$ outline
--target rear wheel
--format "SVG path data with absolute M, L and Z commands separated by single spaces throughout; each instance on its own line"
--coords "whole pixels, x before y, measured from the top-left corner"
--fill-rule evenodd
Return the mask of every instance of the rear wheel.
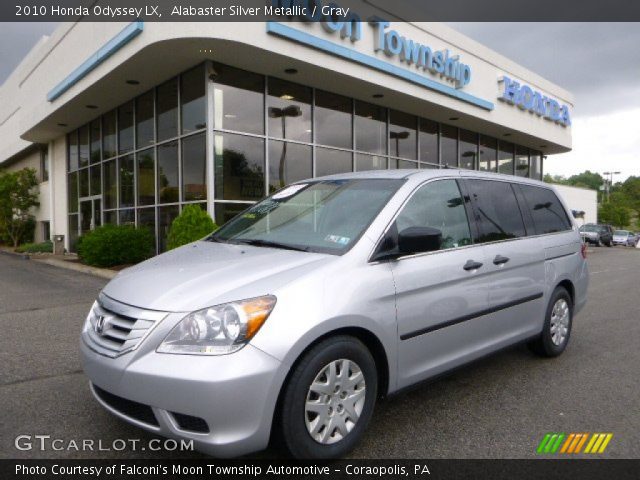
M 539 337 L 528 344 L 534 353 L 544 357 L 555 357 L 560 355 L 565 349 L 569 341 L 572 326 L 573 312 L 573 303 L 569 294 L 564 287 L 557 287 L 552 294 L 547 309 L 543 330 Z
M 371 418 L 377 394 L 377 375 L 375 361 L 366 346 L 356 338 L 348 336 L 339 336 L 326 339 L 307 352 L 297 364 L 284 391 L 281 412 L 281 437 L 289 453 L 296 458 L 311 459 L 321 459 L 341 457 L 353 449 L 361 438 Z

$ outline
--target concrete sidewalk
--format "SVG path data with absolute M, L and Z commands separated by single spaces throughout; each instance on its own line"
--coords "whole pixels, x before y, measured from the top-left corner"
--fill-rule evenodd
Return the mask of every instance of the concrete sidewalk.
M 65 269 L 92 275 L 107 279 L 113 279 L 118 273 L 118 271 L 90 266 L 75 262 L 75 257 L 66 259 L 62 256 L 29 254 L 16 252 L 6 248 L 0 248 L 0 254 L 4 254 L 15 257 L 21 258 L 25 260 L 32 260 Z

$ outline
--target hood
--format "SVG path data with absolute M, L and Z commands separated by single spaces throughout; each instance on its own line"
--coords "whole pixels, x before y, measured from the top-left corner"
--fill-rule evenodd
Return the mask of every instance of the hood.
M 227 244 L 205 241 L 198 241 L 155 257 L 123 271 L 108 283 L 102 292 L 117 301 L 141 308 L 174 312 L 192 311 L 220 303 L 272 293 L 277 288 L 322 265 L 339 258 L 333 255 L 303 252 L 272 248 Z M 241 297 L 235 297 L 236 290 Z

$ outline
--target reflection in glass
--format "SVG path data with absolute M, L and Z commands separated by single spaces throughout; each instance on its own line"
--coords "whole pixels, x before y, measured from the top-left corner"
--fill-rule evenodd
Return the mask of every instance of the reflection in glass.
M 361 171 L 374 170 L 387 169 L 387 158 L 382 156 L 374 155 L 370 155 L 355 153 L 355 171 Z
M 421 118 L 420 123 L 419 141 L 420 145 L 420 162 L 429 162 L 432 164 L 438 164 L 438 142 L 439 126 L 437 122 Z
M 174 141 L 162 145 L 158 145 L 157 150 L 158 176 L 158 203 L 169 203 L 178 202 L 179 198 L 179 185 L 178 162 L 178 142 Z
M 78 171 L 69 173 L 68 178 L 68 184 L 67 188 L 68 198 L 68 213 L 74 213 L 78 211 Z
M 390 159 L 390 168 L 393 169 L 419 169 L 418 162 L 400 159 L 392 159 L 394 158 Z
M 96 119 L 90 123 L 90 162 L 93 164 L 99 162 L 101 159 L 101 137 L 100 120 Z
M 179 214 L 179 205 L 170 205 L 166 206 L 158 207 L 158 251 L 161 253 L 167 250 L 167 239 L 169 230 L 173 221 Z
M 378 154 L 386 155 L 387 149 L 387 137 L 386 128 L 387 112 L 386 108 L 363 102 L 356 101 L 355 106 L 355 125 L 356 147 L 357 150 Z
M 484 135 L 480 135 L 479 169 L 478 170 L 495 172 L 497 168 L 497 139 Z
M 78 214 L 68 216 L 69 239 L 70 249 L 71 251 L 75 251 L 78 238 L 78 227 L 79 229 Z
M 100 165 L 97 165 L 89 167 L 90 183 L 90 190 L 89 194 L 93 196 L 94 195 L 99 195 L 101 192 L 101 169 Z
M 207 198 L 206 181 L 206 155 L 205 134 L 203 133 L 182 139 L 182 176 L 183 186 L 182 184 L 183 200 L 186 201 L 203 200 Z
M 516 146 L 515 159 L 515 172 L 517 176 L 528 177 L 529 175 L 529 153 L 528 148 L 520 146 Z
M 79 166 L 78 155 L 78 137 L 77 130 L 67 135 L 68 153 L 68 170 L 73 171 L 77 170 Z
M 214 69 L 217 74 L 214 85 L 214 128 L 259 134 L 264 134 L 264 76 L 220 64 L 214 63 Z
M 215 203 L 215 223 L 219 226 L 221 226 L 249 207 L 250 206 L 246 204 L 228 203 Z
M 137 148 L 144 148 L 154 143 L 154 96 L 153 91 L 149 91 L 136 99 L 136 141 Z
M 106 209 L 117 208 L 117 180 L 116 159 L 103 163 L 104 173 L 104 205 Z
M 129 209 L 119 210 L 119 224 L 122 225 L 135 226 L 135 210 L 131 208 Z
M 84 197 L 89 196 L 89 169 L 83 169 L 78 171 L 79 179 L 79 196 L 80 198 Z
M 530 177 L 538 180 L 542 180 L 542 153 L 540 152 L 531 151 L 530 172 Z
M 274 78 L 268 78 L 268 119 L 269 136 L 307 142 L 311 142 L 311 108 L 312 92 L 311 88 Z
M 133 102 L 131 101 L 118 108 L 118 149 L 120 154 L 130 151 L 134 148 L 133 114 Z
M 120 202 L 120 207 L 129 207 L 134 205 L 134 162 L 133 155 L 127 155 L 119 159 L 119 178 L 120 194 L 119 198 Z
M 513 175 L 514 173 L 513 171 L 514 163 L 513 159 L 514 155 L 514 145 L 511 143 L 500 141 L 499 145 L 498 156 L 498 172 L 501 173 Z
M 113 110 L 103 115 L 102 120 L 102 134 L 103 156 L 104 159 L 110 158 L 116 155 L 116 111 Z
M 103 214 L 104 218 L 104 222 L 105 224 L 109 224 L 116 225 L 118 220 L 117 210 L 113 210 L 109 211 L 104 211 Z
M 417 159 L 417 144 L 416 137 L 417 117 L 401 112 L 390 110 L 389 133 L 389 137 L 391 149 L 390 155 L 411 159 Z
M 88 125 L 84 125 L 78 129 L 79 158 L 79 165 L 81 168 L 87 166 L 89 162 L 89 130 Z
M 156 111 L 157 133 L 158 141 L 169 139 L 177 136 L 178 132 L 178 91 L 178 82 L 176 77 L 159 86 L 156 91 Z
M 155 168 L 154 149 L 148 149 L 140 152 L 136 155 L 137 161 L 137 179 L 138 205 L 151 205 L 155 203 Z
M 215 188 L 216 199 L 235 200 L 260 200 L 264 195 L 264 175 L 265 171 L 264 150 L 264 139 L 231 134 L 219 134 L 214 136 Z
M 349 172 L 353 171 L 352 151 L 344 151 L 318 147 L 316 150 L 316 176 L 322 176 L 341 173 Z
M 269 143 L 269 194 L 291 183 L 312 177 L 312 164 L 311 147 L 298 144 L 271 140 Z
M 317 90 L 315 97 L 315 124 L 316 144 L 352 149 L 352 100 L 347 97 Z
M 156 233 L 156 228 L 155 207 L 148 208 L 142 208 L 138 209 L 138 228 L 147 228 L 153 235 L 155 244 Z M 155 245 L 154 246 L 154 252 L 155 250 Z
M 205 128 L 206 124 L 205 80 L 204 75 L 204 66 L 199 66 L 181 75 L 181 96 L 180 94 L 181 106 L 182 134 Z
M 467 130 L 461 129 L 460 132 L 460 140 L 459 144 L 460 154 L 460 168 L 469 169 L 474 169 L 476 164 L 476 158 L 478 155 L 478 134 Z
M 451 167 L 458 167 L 458 147 L 457 143 L 458 131 L 457 127 L 446 125 L 441 125 L 441 164 Z

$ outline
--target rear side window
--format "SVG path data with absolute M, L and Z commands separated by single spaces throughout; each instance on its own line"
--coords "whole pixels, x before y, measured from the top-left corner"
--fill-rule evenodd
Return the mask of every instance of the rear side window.
M 571 229 L 571 223 L 565 210 L 554 192 L 549 189 L 520 184 L 520 187 L 526 200 L 532 215 L 537 234 L 545 234 L 563 231 Z
M 487 180 L 467 180 L 470 195 L 474 201 L 474 210 L 479 229 L 479 243 L 488 242 L 522 237 L 526 235 L 525 227 L 516 197 L 512 187 L 509 183 Z

